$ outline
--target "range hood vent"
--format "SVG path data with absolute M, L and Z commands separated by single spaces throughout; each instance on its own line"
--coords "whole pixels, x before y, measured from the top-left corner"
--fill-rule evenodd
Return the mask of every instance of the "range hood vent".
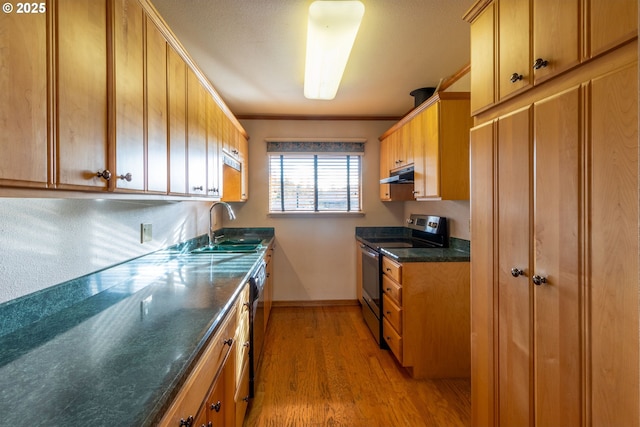
M 389 177 L 380 180 L 380 184 L 414 184 L 414 168 L 413 164 L 408 166 L 400 169 L 392 170 Z

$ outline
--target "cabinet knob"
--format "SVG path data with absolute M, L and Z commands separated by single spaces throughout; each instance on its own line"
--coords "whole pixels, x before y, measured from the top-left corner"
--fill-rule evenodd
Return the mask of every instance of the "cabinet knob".
M 186 420 L 184 419 L 180 419 L 180 423 L 179 426 L 182 427 L 191 427 L 193 424 L 194 420 L 193 416 L 189 416 Z
M 223 345 L 229 345 L 231 347 L 233 343 L 233 339 L 232 338 L 228 338 L 223 341 Z
M 128 173 L 124 175 L 120 175 L 116 178 L 130 182 L 132 180 L 132 176 L 131 173 Z
M 219 191 L 219 189 L 217 188 L 210 188 L 206 190 L 210 193 L 212 193 L 217 194 Z
M 548 61 L 541 58 L 537 58 L 534 63 L 533 65 L 533 69 L 537 70 L 539 69 L 544 68 L 548 65 Z
M 538 275 L 534 275 L 532 278 L 533 283 L 538 286 L 542 284 L 547 283 L 547 279 L 544 277 Z
M 216 410 L 214 411 L 219 412 L 221 409 L 221 401 L 217 401 L 216 403 L 212 403 L 210 407 L 210 410 Z
M 250 342 L 248 341 L 244 343 L 243 346 L 243 347 L 248 348 L 250 347 Z
M 199 186 L 195 186 L 193 187 L 193 191 L 201 191 L 205 188 L 201 185 Z
M 107 181 L 109 181 L 112 175 L 110 171 L 107 169 L 106 169 L 102 171 L 98 171 L 96 174 L 97 177 L 105 179 Z
M 525 274 L 523 270 L 516 267 L 515 267 L 511 269 L 511 275 L 514 277 L 518 277 Z
M 510 79 L 511 83 L 515 83 L 518 81 L 523 79 L 523 77 L 522 75 L 517 73 L 513 73 L 510 77 Z
M 247 396 L 246 396 L 241 399 L 245 402 L 248 402 L 250 398 L 248 394 Z

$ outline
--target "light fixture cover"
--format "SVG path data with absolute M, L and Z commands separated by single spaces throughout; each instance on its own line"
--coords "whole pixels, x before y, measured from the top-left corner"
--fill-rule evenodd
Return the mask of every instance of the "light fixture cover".
M 364 5 L 359 1 L 341 1 L 319 0 L 312 3 L 309 8 L 304 90 L 304 97 L 311 99 L 320 99 L 329 100 L 335 98 L 344 70 L 364 14 Z

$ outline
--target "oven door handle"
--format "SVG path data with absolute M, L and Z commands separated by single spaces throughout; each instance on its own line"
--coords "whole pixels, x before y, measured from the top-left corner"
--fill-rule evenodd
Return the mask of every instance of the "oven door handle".
M 365 245 L 360 245 L 361 250 L 363 254 L 372 258 L 377 259 L 379 258 L 379 254 L 371 249 Z

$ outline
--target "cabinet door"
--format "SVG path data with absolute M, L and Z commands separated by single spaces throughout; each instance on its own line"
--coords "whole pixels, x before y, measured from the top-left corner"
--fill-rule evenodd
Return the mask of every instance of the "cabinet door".
M 424 130 L 424 192 L 419 197 L 440 197 L 440 192 L 440 125 L 439 120 L 440 116 L 439 112 L 440 104 L 439 102 L 432 105 L 423 112 L 425 121 Z
M 470 133 L 470 167 L 471 197 L 470 201 L 471 239 L 473 246 L 471 254 L 471 276 L 470 299 L 471 321 L 471 426 L 494 426 L 495 422 L 494 337 L 494 184 L 494 157 L 495 126 L 492 121 L 472 129 Z
M 533 61 L 528 68 L 539 67 L 533 69 L 535 85 L 561 72 L 579 64 L 581 57 L 581 50 L 580 35 L 581 31 L 580 0 L 534 0 L 533 5 Z M 538 59 L 543 60 L 537 65 L 535 64 Z
M 474 114 L 486 107 L 494 103 L 495 85 L 495 43 L 494 45 L 495 23 L 494 5 L 492 2 L 471 24 L 470 30 L 471 38 L 471 63 L 472 65 L 470 73 L 471 87 L 471 110 Z
M 425 134 L 427 130 L 426 115 L 424 111 L 411 120 L 411 142 L 413 145 L 414 161 L 414 188 L 413 193 L 416 198 L 423 196 L 425 194 L 426 186 L 426 175 L 425 152 Z
M 498 5 L 498 36 L 499 56 L 498 81 L 499 99 L 503 99 L 530 86 L 531 82 L 530 45 L 530 2 L 525 0 L 499 0 Z
M 576 87 L 535 104 L 534 151 L 535 176 L 534 181 L 534 262 L 531 274 L 545 278 L 547 282 L 534 287 L 535 302 L 534 311 L 534 340 L 535 419 L 537 425 L 580 425 L 582 412 L 581 399 L 583 361 L 580 344 L 583 334 L 581 319 L 580 298 L 583 291 L 583 273 L 580 269 L 580 250 L 582 236 L 580 194 L 581 185 L 580 164 L 582 150 L 580 142 L 581 128 L 580 88 Z
M 205 90 L 198 78 L 192 70 L 188 68 L 187 73 L 187 98 L 188 142 L 187 146 L 188 156 L 188 186 L 189 194 L 196 195 L 206 195 L 206 169 L 207 165 L 206 148 L 206 105 Z
M 107 27 L 106 0 L 95 0 L 87 2 L 79 2 L 75 0 L 58 0 L 57 5 L 56 45 L 57 49 L 57 127 L 56 150 L 56 183 L 59 188 L 107 189 L 107 181 L 96 176 L 96 172 L 107 169 Z
M 167 73 L 168 89 L 169 149 L 169 194 L 187 194 L 187 139 L 186 115 L 187 111 L 186 104 L 187 85 L 186 80 L 186 64 L 173 47 L 168 46 L 168 69 Z
M 207 107 L 207 194 L 215 198 L 219 198 L 221 194 L 221 188 L 220 184 L 221 178 L 221 148 L 218 133 L 217 111 L 219 108 L 212 97 L 207 97 L 206 103 Z
M 619 45 L 637 36 L 638 24 L 638 4 L 637 0 L 615 0 L 611 1 L 589 0 L 588 5 L 590 12 L 588 30 L 588 38 L 590 42 L 590 57 L 595 56 Z
M 590 335 L 592 424 L 615 426 L 636 425 L 639 419 L 638 322 L 638 237 L 636 232 L 638 225 L 638 77 L 637 62 L 627 67 L 593 80 L 591 84 L 590 143 L 589 149 L 590 193 L 589 243 L 590 289 L 589 309 L 591 322 Z
M 115 144 L 115 155 L 116 161 L 112 171 L 116 175 L 114 179 L 116 189 L 144 190 L 144 76 L 143 13 L 140 5 L 137 0 L 117 0 L 113 2 L 114 24 L 113 36 L 114 60 L 114 72 Z
M 249 192 L 248 193 L 249 175 L 249 146 L 247 138 L 243 135 L 239 133 L 238 146 L 239 157 L 241 164 L 242 169 L 241 182 L 241 201 L 244 201 L 248 200 Z
M 167 42 L 150 18 L 146 18 L 146 103 L 147 137 L 146 158 L 147 191 L 163 193 L 167 192 L 168 167 L 167 104 Z
M 531 392 L 533 384 L 531 374 L 533 365 L 531 352 L 533 291 L 530 277 L 530 210 L 531 180 L 530 107 L 498 119 L 498 151 L 497 190 L 498 212 L 497 216 L 498 252 L 498 354 L 499 426 L 533 426 L 533 402 Z
M 389 176 L 389 172 L 390 168 L 389 166 L 390 160 L 390 141 L 388 137 L 380 141 L 380 158 L 379 162 L 380 168 L 380 179 L 383 179 Z M 390 184 L 380 184 L 379 191 L 380 189 L 380 201 L 387 201 L 391 200 Z
M 28 14 L 4 13 L 0 16 L 0 92 L 3 98 L 0 104 L 0 121 L 2 128 L 0 135 L 0 186 L 24 186 L 47 187 L 50 168 L 48 146 L 47 45 L 47 20 L 51 17 L 50 2 L 43 2 L 48 12 Z

